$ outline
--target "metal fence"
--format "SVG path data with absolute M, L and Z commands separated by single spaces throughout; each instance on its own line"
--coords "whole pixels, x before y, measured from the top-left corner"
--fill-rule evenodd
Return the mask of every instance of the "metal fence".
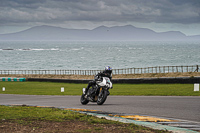
M 116 69 L 113 69 L 113 75 L 126 74 L 137 74 L 154 73 L 173 73 L 182 72 L 180 73 L 187 72 L 199 72 L 199 65 L 193 65 L 189 66 L 158 66 L 154 67 L 136 68 Z M 103 70 L 0 70 L 0 74 L 3 75 L 94 75 Z
M 189 72 L 199 72 L 199 65 L 192 65 L 190 66 L 161 66 L 151 67 L 139 68 L 135 68 L 119 69 L 115 69 L 113 70 L 114 74 L 137 74 L 152 73 L 173 73 L 182 72 L 180 73 Z

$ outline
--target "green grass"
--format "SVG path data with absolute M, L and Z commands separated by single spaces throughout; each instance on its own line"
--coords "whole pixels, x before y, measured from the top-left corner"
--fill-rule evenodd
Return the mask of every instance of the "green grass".
M 135 95 L 139 96 L 143 95 L 148 96 L 200 96 L 200 92 L 194 92 L 194 84 L 116 84 L 118 85 L 114 85 L 114 89 L 111 92 L 112 95 Z
M 155 133 L 164 132 L 168 132 L 166 131 L 161 131 L 148 128 L 140 126 L 134 124 L 120 123 L 122 122 L 113 121 L 95 117 L 90 115 L 82 114 L 77 112 L 66 110 L 59 109 L 55 108 L 43 108 L 24 106 L 1 106 L 0 104 L 0 124 L 3 126 L 4 122 L 8 122 L 8 121 L 20 124 L 23 131 L 23 126 L 28 126 L 30 127 L 37 132 L 37 128 L 38 129 L 43 127 L 40 125 L 30 124 L 33 123 L 40 123 L 41 121 L 50 122 L 60 122 L 59 126 L 62 122 L 70 121 L 72 123 L 78 123 L 80 127 L 81 126 L 85 128 L 83 130 L 83 128 L 74 132 L 89 132 L 93 131 L 97 132 L 100 131 L 105 132 L 106 126 L 113 127 L 114 130 L 116 128 L 115 127 L 121 131 L 136 132 L 157 132 Z M 87 125 L 84 123 L 91 125 L 90 128 L 87 128 Z M 44 131 L 47 132 L 51 132 L 53 131 L 47 130 Z M 4 125 L 0 130 L 4 131 L 3 129 Z M 61 129 L 64 130 L 68 130 L 66 129 Z M 102 127 L 97 127 L 100 126 Z
M 115 121 L 109 121 L 105 119 L 99 119 L 90 115 L 83 114 L 76 112 L 67 110 L 63 110 L 55 108 L 43 108 L 24 106 L 0 106 L 0 120 L 19 120 L 17 121 L 21 123 L 21 121 L 26 120 L 43 120 L 61 122 L 67 120 L 75 120 L 86 121 L 90 123 L 111 123 L 113 124 L 118 122 Z
M 7 94 L 19 94 L 36 95 L 81 95 L 82 91 L 82 88 L 88 86 L 85 84 L 77 84 L 61 83 L 43 82 L 0 82 L 0 87 L 1 89 L 0 93 Z M 61 87 L 64 87 L 65 92 L 61 92 Z M 5 87 L 5 92 L 2 92 L 2 87 Z
M 63 83 L 43 82 L 0 82 L 0 94 L 16 94 L 37 95 L 81 95 L 82 93 L 82 88 L 87 86 L 87 84 L 77 84 Z M 194 90 L 194 84 L 114 84 L 112 89 L 110 91 L 111 95 L 134 95 L 141 96 L 139 95 L 150 96 L 200 96 L 200 91 L 196 92 L 192 91 Z M 61 87 L 64 87 L 65 91 L 61 93 Z M 1 87 L 5 87 L 5 91 L 3 92 Z

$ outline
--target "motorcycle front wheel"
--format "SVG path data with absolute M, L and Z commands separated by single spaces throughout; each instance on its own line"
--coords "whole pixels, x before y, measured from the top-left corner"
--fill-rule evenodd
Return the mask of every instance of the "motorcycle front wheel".
M 101 105 L 106 101 L 107 97 L 107 91 L 103 90 L 102 91 L 99 95 L 97 100 L 97 104 L 100 105 Z
M 85 99 L 85 95 L 83 93 L 80 100 L 81 104 L 86 105 L 89 101 L 86 97 Z

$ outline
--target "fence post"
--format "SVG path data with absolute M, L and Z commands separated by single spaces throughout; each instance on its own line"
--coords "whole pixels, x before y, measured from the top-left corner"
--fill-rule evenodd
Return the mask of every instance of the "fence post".
M 182 72 L 183 74 L 183 66 L 181 66 Z
M 198 69 L 199 69 L 197 64 L 197 69 L 196 70 L 198 73 Z
M 163 71 L 164 74 L 165 72 L 165 65 L 163 68 L 164 73 Z
M 169 72 L 169 65 L 168 67 L 168 74 Z

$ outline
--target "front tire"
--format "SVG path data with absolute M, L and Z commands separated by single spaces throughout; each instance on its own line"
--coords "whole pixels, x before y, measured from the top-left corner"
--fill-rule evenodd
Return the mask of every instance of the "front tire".
M 107 97 L 107 91 L 106 90 L 102 90 L 102 91 L 99 95 L 97 100 L 97 104 L 100 105 L 101 105 L 106 101 Z
M 86 99 L 84 94 L 82 94 L 80 101 L 82 105 L 84 105 L 88 104 L 89 100 L 87 100 L 87 97 Z

